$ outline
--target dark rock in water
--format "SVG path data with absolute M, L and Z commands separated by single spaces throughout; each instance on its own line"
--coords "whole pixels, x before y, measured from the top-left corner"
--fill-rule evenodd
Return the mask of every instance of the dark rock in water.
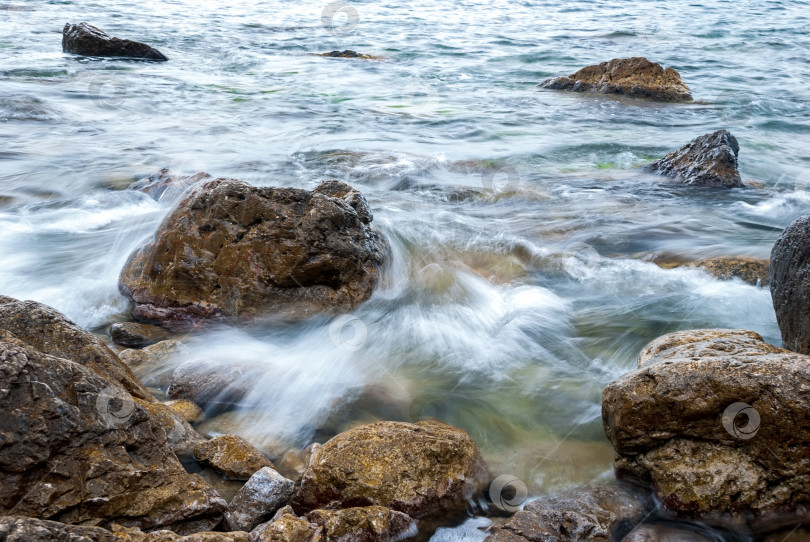
M 120 276 L 120 289 L 135 302 L 134 313 L 138 319 L 159 321 L 168 328 L 185 329 L 212 319 L 247 321 L 263 318 L 303 318 L 318 314 L 334 315 L 350 311 L 370 297 L 379 280 L 390 253 L 387 241 L 371 223 L 372 215 L 365 198 L 350 186 L 334 181 L 324 182 L 312 191 L 290 188 L 254 187 L 234 179 L 217 179 L 202 183 L 176 206 L 160 227 L 154 239 L 131 255 Z
M 320 54 L 319 56 L 339 58 L 352 58 L 371 59 L 376 58 L 370 55 L 357 53 L 357 52 L 352 50 L 348 50 L 340 51 L 337 50 L 329 52 Z
M 730 514 L 751 526 L 772 523 L 774 516 L 808 517 L 810 510 L 810 400 L 810 358 L 765 343 L 756 332 L 741 330 L 695 330 L 667 334 L 647 345 L 638 356 L 638 369 L 610 383 L 603 392 L 603 423 L 606 434 L 617 454 L 615 464 L 617 476 L 635 478 L 651 485 L 665 508 L 684 515 L 707 517 Z
M 113 342 L 119 345 L 131 348 L 138 348 L 146 346 L 168 339 L 170 335 L 166 330 L 157 326 L 132 322 L 115 323 L 111 326 L 109 332 Z
M 275 468 L 272 462 L 259 450 L 241 437 L 233 435 L 217 436 L 208 441 L 202 442 L 194 448 L 194 458 L 205 463 L 232 480 L 248 480 L 255 473 L 263 467 Z
M 464 510 L 467 502 L 482 491 L 489 477 L 476 445 L 467 432 L 436 421 L 425 421 L 414 424 L 397 422 L 379 422 L 354 428 L 338 435 L 314 451 L 301 482 L 301 488 L 293 502 L 293 507 L 299 514 L 322 508 L 331 509 L 358 506 L 378 505 L 402 512 L 416 519 Z
M 771 252 L 770 287 L 773 304 L 784 344 L 788 349 L 805 354 L 810 354 L 810 214 L 801 217 L 788 226 L 777 240 Z
M 0 516 L 0 541 L 7 542 L 121 542 L 121 540 L 105 529 L 98 527 L 90 527 L 69 525 L 55 521 L 43 520 L 29 517 L 15 516 Z
M 616 59 L 596 65 L 588 66 L 566 77 L 559 77 L 547 80 L 540 84 L 541 88 L 579 92 L 597 92 L 605 94 L 621 94 L 666 102 L 690 102 L 692 98 L 689 88 L 682 80 L 680 74 L 672 68 L 663 68 L 659 63 L 654 63 L 643 57 L 631 57 L 633 58 Z
M 93 524 L 107 528 L 114 523 L 148 529 L 167 528 L 183 532 L 188 529 L 202 530 L 213 528 L 221 521 L 226 502 L 199 476 L 186 473 L 176 456 L 165 428 L 175 420 L 174 412 L 155 401 L 136 397 L 118 383 L 114 371 L 96 371 L 93 358 L 99 354 L 92 341 L 86 340 L 84 349 L 76 349 L 78 334 L 68 332 L 62 338 L 61 357 L 47 353 L 35 343 L 6 329 L 0 329 L 0 408 L 2 416 L 2 446 L 0 450 L 0 514 L 45 517 L 72 524 Z M 60 341 L 58 329 L 30 329 L 26 332 L 36 337 L 47 337 L 39 343 L 55 352 Z M 28 305 L 36 313 L 38 304 Z
M 183 363 L 173 372 L 167 394 L 174 399 L 188 399 L 206 408 L 213 406 L 228 407 L 239 403 L 250 391 L 267 368 L 259 363 L 250 363 L 204 360 L 196 360 Z
M 279 509 L 287 505 L 295 490 L 295 483 L 282 476 L 270 467 L 263 467 L 252 475 L 247 482 L 236 494 L 232 500 L 226 513 L 226 523 L 233 530 L 250 531 L 261 523 L 272 517 Z
M 147 178 L 137 181 L 129 186 L 128 189 L 141 191 L 147 194 L 157 201 L 168 199 L 174 199 L 178 198 L 188 189 L 199 182 L 212 179 L 210 174 L 203 172 L 199 172 L 192 175 L 183 176 L 172 173 L 168 168 L 164 168 Z
M 644 169 L 652 173 L 670 177 L 683 184 L 699 186 L 735 188 L 744 186 L 738 170 L 738 161 L 739 145 L 735 137 L 726 130 L 719 130 L 696 138 L 683 147 L 648 165 Z
M 598 486 L 591 488 L 585 488 L 573 490 L 557 495 L 543 496 L 527 504 L 523 510 L 517 512 L 491 535 L 484 542 L 569 541 L 599 541 L 606 542 L 611 539 L 612 527 L 622 520 L 638 521 L 643 515 L 644 510 L 641 504 L 629 494 L 620 488 L 613 486 Z
M 67 23 L 63 30 L 63 39 L 62 43 L 64 52 L 86 56 L 109 57 L 122 57 L 166 61 L 167 57 L 155 49 L 143 43 L 112 37 L 95 27 L 86 23 L 75 24 Z

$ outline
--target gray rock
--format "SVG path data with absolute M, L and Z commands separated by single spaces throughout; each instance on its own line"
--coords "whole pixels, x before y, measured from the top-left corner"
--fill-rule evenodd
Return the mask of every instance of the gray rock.
M 250 392 L 258 377 L 267 369 L 260 363 L 251 363 L 205 360 L 196 360 L 181 364 L 173 373 L 167 393 L 171 397 L 175 399 L 181 398 L 190 400 L 205 408 L 212 405 L 222 405 L 226 406 L 237 404 Z
M 113 324 L 110 328 L 109 332 L 113 342 L 119 345 L 131 348 L 139 348 L 168 339 L 170 335 L 165 329 L 152 325 L 133 322 L 123 322 Z
M 770 286 L 773 304 L 784 344 L 786 348 L 805 354 L 810 354 L 810 214 L 801 217 L 788 226 L 777 240 L 771 252 Z
M 250 531 L 261 523 L 272 517 L 279 509 L 288 504 L 295 490 L 295 483 L 285 478 L 269 467 L 263 467 L 251 476 L 247 482 L 237 493 L 231 502 L 225 515 L 226 521 L 232 530 Z
M 210 174 L 203 172 L 199 172 L 192 175 L 181 175 L 171 172 L 168 168 L 164 168 L 147 178 L 137 181 L 128 187 L 128 189 L 140 191 L 147 194 L 157 201 L 169 200 L 172 201 L 179 199 L 186 190 L 200 182 L 212 179 Z
M 59 522 L 19 516 L 0 516 L 0 541 L 5 542 L 122 542 L 116 537 L 110 532 L 98 527 L 89 527 L 69 525 Z
M 644 167 L 649 172 L 673 178 L 678 182 L 688 185 L 731 188 L 744 186 L 738 170 L 738 163 L 739 145 L 735 137 L 726 130 L 719 130 L 696 138 L 683 147 Z
M 86 56 L 109 57 L 123 57 L 164 61 L 168 59 L 165 55 L 153 48 L 143 43 L 112 37 L 95 27 L 84 22 L 77 25 L 68 22 L 63 29 L 63 39 L 62 43 L 64 52 Z
M 120 352 L 119 357 L 140 379 L 145 385 L 164 389 L 170 385 L 172 372 L 171 368 L 176 365 L 181 356 L 187 353 L 187 348 L 182 342 L 175 340 L 164 340 L 140 349 L 127 349 Z

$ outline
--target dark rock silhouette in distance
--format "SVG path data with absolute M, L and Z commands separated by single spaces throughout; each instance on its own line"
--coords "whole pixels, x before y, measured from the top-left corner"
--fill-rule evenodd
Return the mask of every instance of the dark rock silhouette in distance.
M 121 57 L 165 61 L 167 57 L 159 51 L 144 43 L 113 37 L 85 22 L 78 24 L 67 23 L 63 30 L 63 39 L 62 44 L 64 52 L 85 56 L 108 57 Z

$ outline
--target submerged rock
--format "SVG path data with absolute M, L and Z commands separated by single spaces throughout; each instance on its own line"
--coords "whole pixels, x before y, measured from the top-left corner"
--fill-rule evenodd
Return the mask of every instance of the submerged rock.
M 644 507 L 627 492 L 615 486 L 595 486 L 597 487 L 572 490 L 560 494 L 544 496 L 530 502 L 490 535 L 485 542 L 515 542 L 555 540 L 564 541 L 599 541 L 606 542 L 611 539 L 612 527 L 623 520 L 639 520 L 643 515 Z
M 146 346 L 168 339 L 170 335 L 165 329 L 152 325 L 133 322 L 123 322 L 111 325 L 109 332 L 113 342 L 116 344 L 130 348 L 140 348 Z
M 119 353 L 120 359 L 147 385 L 159 388 L 165 388 L 169 385 L 171 376 L 171 367 L 177 363 L 178 358 L 187 352 L 187 347 L 179 341 L 173 340 L 166 340 L 138 349 L 126 349 Z
M 164 55 L 150 46 L 143 43 L 112 37 L 95 27 L 84 22 L 79 24 L 67 23 L 64 28 L 62 44 L 64 52 L 86 56 L 109 57 L 123 57 L 164 61 L 169 59 Z
M 690 515 L 735 514 L 747 520 L 766 524 L 773 514 L 807 515 L 810 511 L 810 451 L 806 444 L 810 439 L 810 399 L 807 394 L 807 383 L 810 379 L 810 358 L 765 343 L 757 333 L 743 330 L 695 330 L 668 334 L 649 344 L 638 356 L 638 369 L 609 384 L 603 393 L 603 420 L 605 431 L 617 454 L 615 465 L 618 476 L 629 476 L 651 484 L 664 506 L 678 513 Z
M 683 184 L 699 186 L 735 188 L 744 186 L 738 170 L 738 161 L 739 145 L 736 138 L 726 130 L 719 130 L 696 138 L 683 147 L 648 165 L 644 169 L 652 173 L 670 177 Z
M 183 363 L 173 372 L 167 394 L 174 399 L 188 399 L 206 408 L 213 406 L 228 407 L 240 403 L 253 387 L 257 380 L 267 369 L 263 364 L 207 360 L 198 360 Z
M 168 400 L 162 403 L 176 412 L 186 421 L 190 423 L 196 423 L 205 419 L 205 415 L 202 409 L 195 403 L 187 399 Z
M 142 192 L 150 196 L 157 201 L 168 199 L 174 200 L 178 198 L 187 190 L 191 187 L 203 181 L 211 180 L 212 176 L 204 172 L 199 172 L 192 175 L 183 175 L 175 174 L 169 168 L 164 168 L 147 178 L 137 181 L 129 186 L 128 189 Z
M 621 94 L 666 102 L 688 102 L 693 100 L 690 91 L 677 71 L 672 68 L 666 68 L 643 57 L 631 57 L 633 58 L 616 59 L 596 65 L 588 66 L 568 76 L 549 79 L 540 84 L 542 88 L 580 92 L 592 91 L 607 94 Z
M 213 319 L 248 321 L 260 318 L 302 318 L 317 314 L 333 315 L 350 311 L 371 296 L 389 256 L 389 246 L 382 234 L 371 224 L 372 216 L 365 198 L 349 186 L 335 181 L 324 182 L 312 191 L 289 188 L 254 187 L 237 180 L 217 179 L 202 184 L 177 205 L 160 227 L 154 239 L 131 255 L 120 276 L 120 288 L 136 304 L 133 313 L 140 319 L 155 320 L 170 328 L 182 329 L 200 325 L 203 321 Z
M 293 507 L 299 514 L 320 508 L 345 508 L 361 506 L 378 505 L 402 512 L 416 519 L 464 510 L 467 501 L 479 493 L 488 481 L 488 475 L 475 443 L 466 432 L 436 421 L 425 421 L 414 424 L 397 422 L 379 422 L 354 428 L 336 436 L 314 451 L 301 482 L 301 487 L 293 502 Z
M 226 521 L 232 530 L 250 531 L 264 521 L 270 518 L 281 508 L 287 505 L 293 495 L 295 488 L 294 482 L 285 478 L 270 467 L 263 467 L 252 475 L 245 485 L 238 491 L 232 500 L 226 513 Z
M 770 287 L 774 308 L 784 344 L 789 349 L 805 354 L 810 354 L 810 214 L 799 218 L 786 228 L 777 240 L 771 252 Z
M 345 50 L 343 51 L 335 50 L 333 51 L 319 54 L 318 56 L 330 57 L 337 58 L 351 58 L 372 59 L 376 59 L 377 57 L 365 54 L 358 53 L 352 50 Z
M 263 467 L 275 468 L 272 462 L 261 451 L 241 437 L 233 435 L 225 435 L 212 438 L 211 440 L 200 443 L 194 449 L 194 456 L 197 460 L 209 465 L 216 470 L 232 480 L 248 480 L 255 473 Z

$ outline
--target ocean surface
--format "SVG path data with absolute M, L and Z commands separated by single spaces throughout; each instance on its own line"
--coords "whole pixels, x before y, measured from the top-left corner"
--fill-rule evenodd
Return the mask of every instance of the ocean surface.
M 611 480 L 612 451 L 602 431 L 600 397 L 605 384 L 633 368 L 638 350 L 664 332 L 707 327 L 754 329 L 775 345 L 781 343 L 768 289 L 736 281 L 722 281 L 692 266 L 665 270 L 658 263 L 718 256 L 767 257 L 780 230 L 810 208 L 809 1 L 504 1 L 325 2 L 168 0 L 113 1 L 0 0 L 0 294 L 47 303 L 101 335 L 111 323 L 128 319 L 129 304 L 117 289 L 117 277 L 128 254 L 152 235 L 177 199 L 155 200 L 126 186 L 165 167 L 186 175 L 199 171 L 261 185 L 312 188 L 327 178 L 344 181 L 363 191 L 394 250 L 393 265 L 372 299 L 342 320 L 317 319 L 282 328 L 224 328 L 186 338 L 190 351 L 144 379 L 164 380 L 180 362 L 198 358 L 265 363 L 267 368 L 239 409 L 212 417 L 199 428 L 211 435 L 236 431 L 275 455 L 322 441 L 353 425 L 379 419 L 417 420 L 432 416 L 466 429 L 476 439 L 494 474 L 515 476 L 533 496 L 575 485 Z M 640 55 L 680 71 L 696 102 L 684 105 L 538 90 L 537 83 L 604 60 Z M 645 174 L 637 168 L 698 136 L 725 127 L 739 139 L 741 176 L 752 187 L 731 190 L 682 187 Z M 118 37 L 148 42 L 171 58 L 164 63 L 78 57 L 61 52 L 61 33 L 64 23 L 86 21 Z M 487 520 L 474 518 L 460 528 L 437 530 L 436 540 L 479 540 Z M 346 49 L 381 57 L 377 60 L 326 58 L 312 54 Z

